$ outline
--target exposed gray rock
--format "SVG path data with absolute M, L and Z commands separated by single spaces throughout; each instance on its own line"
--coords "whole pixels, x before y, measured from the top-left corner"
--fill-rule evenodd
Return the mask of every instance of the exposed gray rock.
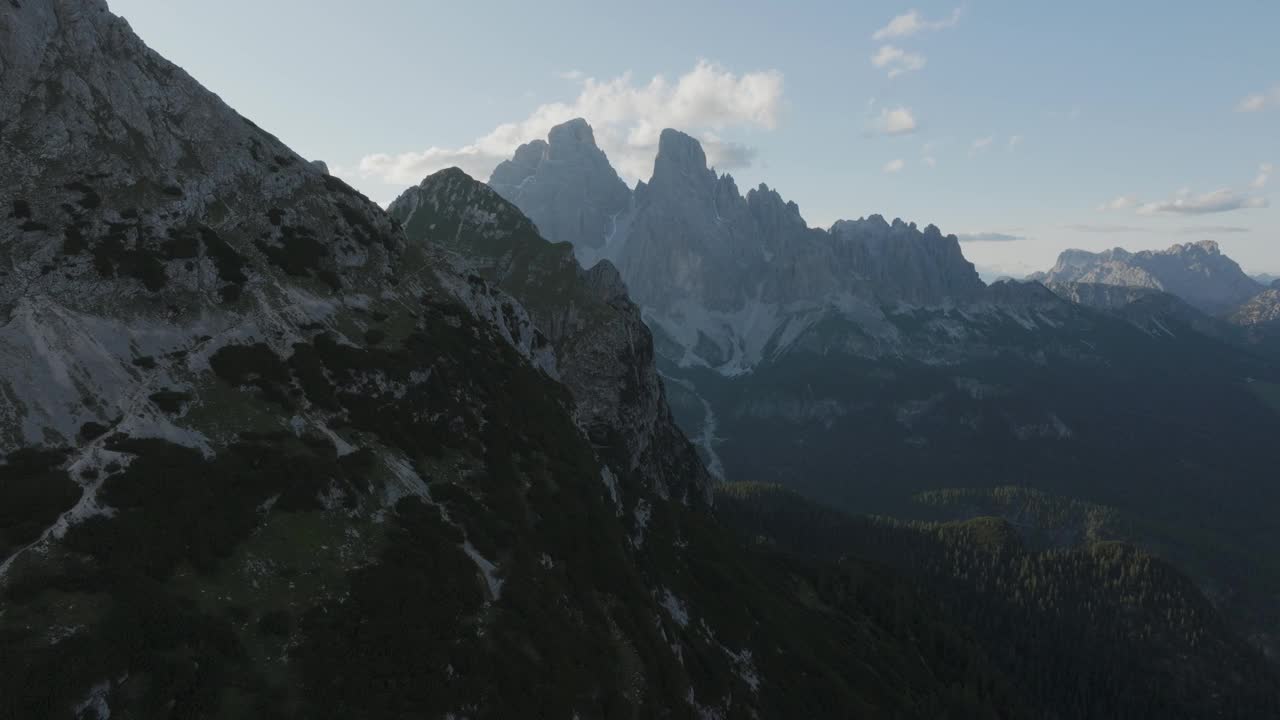
M 973 265 L 965 259 L 956 235 L 944 236 L 936 226 L 929 224 L 921 234 L 914 223 L 909 224 L 897 219 L 889 226 L 880 215 L 874 215 L 864 220 L 854 221 L 837 221 L 831 229 L 840 270 L 847 268 L 870 283 L 872 291 L 879 299 L 925 305 L 951 300 L 960 302 L 977 299 L 984 287 Z
M 511 160 L 501 163 L 493 172 L 489 183 L 498 193 L 521 208 L 546 236 L 572 243 L 576 247 L 596 249 L 602 247 L 614 229 L 617 217 L 630 205 L 630 191 L 609 164 L 603 152 L 596 146 L 592 129 L 583 120 L 574 120 L 556 127 L 550 132 L 548 141 L 539 140 L 520 146 Z
M 601 185 L 592 178 L 616 177 L 589 138 L 589 128 L 579 119 L 553 129 L 548 140 L 529 143 L 495 171 L 490 184 L 533 218 L 547 238 L 572 242 L 585 266 L 602 259 L 612 260 L 658 338 L 660 352 L 679 364 L 702 364 L 730 373 L 741 372 L 784 350 L 831 308 L 843 313 L 878 315 L 879 303 L 931 304 L 976 301 L 984 287 L 960 250 L 957 239 L 931 226 L 923 232 L 900 220 L 891 225 L 878 216 L 837 224 L 829 231 L 809 228 L 796 205 L 763 184 L 742 196 L 732 176 L 715 174 L 698 140 L 673 128 L 662 131 L 651 179 L 638 185 L 625 203 L 611 181 L 607 203 L 578 192 L 532 192 L 542 183 L 554 188 Z M 590 163 L 548 164 L 557 147 L 589 148 Z M 577 219 L 610 217 L 607 233 L 584 237 L 578 229 L 601 224 Z
M 534 323 L 554 348 L 559 377 L 576 398 L 580 422 L 609 465 L 629 503 L 638 501 L 637 489 L 705 504 L 711 501 L 710 479 L 689 442 L 674 424 L 656 368 L 652 339 L 616 268 L 605 259 L 586 271 L 579 266 L 568 243 L 549 243 L 518 210 L 489 187 L 474 180 L 455 168 L 435 173 L 404 193 L 388 207 L 389 214 L 401 222 L 410 241 L 444 247 L 456 255 L 459 264 L 512 294 L 530 311 Z
M 1172 293 L 1210 314 L 1221 314 L 1254 296 L 1263 287 L 1243 272 L 1238 264 L 1222 253 L 1218 244 L 1212 240 L 1194 243 L 1180 244 L 1163 251 L 1143 251 L 1134 253 L 1118 248 L 1098 253 L 1070 249 L 1060 254 L 1057 265 L 1041 278 L 1048 284 L 1063 283 L 1086 283 L 1146 288 Z
M 1048 281 L 1045 285 L 1060 296 L 1074 303 L 1102 309 L 1115 309 L 1122 308 L 1139 299 L 1161 293 L 1159 289 L 1148 286 L 1109 284 L 1092 282 L 1072 282 Z
M 1244 303 L 1231 313 L 1229 320 L 1237 325 L 1250 326 L 1256 326 L 1274 323 L 1280 320 L 1280 286 L 1275 286 L 1259 293 Z

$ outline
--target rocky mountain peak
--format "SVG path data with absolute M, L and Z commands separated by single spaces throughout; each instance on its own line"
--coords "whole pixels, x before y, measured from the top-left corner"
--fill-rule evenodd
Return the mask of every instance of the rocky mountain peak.
M 1213 240 L 1202 240 L 1193 243 L 1189 243 L 1181 245 L 1175 245 L 1171 250 L 1184 253 L 1192 251 L 1194 249 L 1206 254 L 1217 255 L 1222 254 L 1219 243 Z
M 773 237 L 789 231 L 802 231 L 808 227 L 800 213 L 799 207 L 794 201 L 785 201 L 778 192 L 762 182 L 757 188 L 749 190 L 746 196 L 748 209 L 767 235 Z
M 1205 240 L 1197 242 L 1174 245 L 1167 249 L 1131 252 L 1119 247 L 1098 253 L 1081 250 L 1069 250 L 1061 253 L 1055 266 L 1043 278 L 1050 285 L 1076 283 L 1114 285 L 1149 288 L 1174 294 L 1208 314 L 1219 315 L 1244 302 L 1259 292 L 1263 286 L 1246 274 L 1231 258 L 1223 254 L 1217 241 Z
M 467 271 L 490 282 L 520 301 L 530 314 L 538 334 L 549 341 L 555 354 L 557 375 L 576 398 L 580 421 L 597 446 L 611 449 L 605 459 L 617 484 L 616 491 L 632 502 L 645 491 L 694 503 L 710 502 L 710 480 L 692 448 L 673 423 L 655 366 L 652 340 L 618 270 L 606 259 L 585 272 L 574 259 L 570 244 L 547 242 L 511 202 L 454 168 L 435 173 L 401 195 L 388 209 L 390 215 L 401 223 L 410 242 L 447 248 Z
M 652 326 L 663 325 L 661 334 L 716 368 L 755 363 L 767 347 L 779 347 L 771 338 L 786 321 L 780 307 L 846 306 L 849 296 L 925 304 L 978 299 L 983 286 L 971 264 L 965 260 L 957 239 L 932 225 L 924 230 L 898 217 L 891 224 L 878 214 L 858 221 L 839 221 L 829 231 L 808 228 L 798 205 L 763 183 L 743 196 L 733 176 L 709 170 L 703 146 L 688 133 L 670 129 L 662 131 L 651 179 L 638 183 L 623 211 L 616 202 L 606 216 L 604 206 L 581 193 L 532 195 L 541 184 L 557 188 L 585 180 L 580 167 L 577 181 L 561 176 L 572 168 L 528 161 L 523 150 L 496 172 L 490 184 L 529 215 L 548 239 L 571 241 L 585 266 L 605 257 L 615 262 L 633 298 L 646 310 Z M 606 218 L 605 229 L 585 238 L 580 226 L 592 217 Z M 585 138 L 587 129 L 577 123 L 561 131 Z
M 630 302 L 626 285 L 618 269 L 609 260 L 601 260 L 585 272 L 584 280 L 588 288 L 598 297 L 606 302 Z
M 705 153 L 699 141 L 686 133 L 669 128 L 661 131 L 651 186 L 663 182 L 669 182 L 682 178 L 701 178 L 710 174 Z
M 591 126 L 583 118 L 575 118 L 553 127 L 549 132 L 548 137 L 549 145 L 553 152 L 566 151 L 571 148 L 592 149 L 598 150 Z
M 489 185 L 504 198 L 518 205 L 545 235 L 571 243 L 585 260 L 594 259 L 616 231 L 616 218 L 631 205 L 631 192 L 619 177 L 595 142 L 592 128 L 580 117 L 552 128 L 546 141 L 539 139 L 521 146 L 511 160 L 499 164 L 490 176 Z
M 889 225 L 881 215 L 872 215 L 859 221 L 837 221 L 830 230 L 837 255 L 854 271 L 869 281 L 870 287 L 882 300 L 897 300 L 920 304 L 934 304 L 949 299 L 963 301 L 978 298 L 984 286 L 971 262 L 965 260 L 956 235 L 944 236 L 934 225 L 922 233 L 915 224 L 896 219 Z

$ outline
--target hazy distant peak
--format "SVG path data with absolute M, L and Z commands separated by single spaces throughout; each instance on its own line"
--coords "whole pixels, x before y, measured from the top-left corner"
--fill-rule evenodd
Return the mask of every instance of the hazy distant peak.
M 1148 288 L 1168 292 L 1211 314 L 1221 313 L 1251 298 L 1262 289 L 1261 285 L 1244 273 L 1236 262 L 1224 254 L 1216 241 L 1204 240 L 1199 242 L 1176 244 L 1166 249 L 1131 252 L 1119 247 L 1098 253 L 1075 249 L 1063 251 L 1053 269 L 1044 277 L 1047 284 L 1078 283 Z
M 660 136 L 658 152 L 656 156 L 654 178 L 658 177 L 662 169 L 668 168 L 680 171 L 704 171 L 708 169 L 705 153 L 699 141 L 686 133 L 669 128 L 663 130 Z
M 553 148 L 561 146 L 588 146 L 592 148 L 597 148 L 592 127 L 582 118 L 575 118 L 553 127 L 548 134 L 549 143 Z

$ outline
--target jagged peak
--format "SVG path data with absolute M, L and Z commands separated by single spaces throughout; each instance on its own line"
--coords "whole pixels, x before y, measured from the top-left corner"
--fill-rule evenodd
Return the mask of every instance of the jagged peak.
M 593 129 L 585 119 L 578 117 L 552 127 L 548 134 L 548 142 L 553 149 L 565 146 L 586 146 L 592 148 L 598 148 L 594 136 Z
M 542 157 L 548 148 L 548 142 L 542 139 L 536 139 L 520 145 L 514 153 L 511 161 L 520 165 L 535 165 Z
M 610 260 L 605 259 L 598 262 L 588 270 L 584 271 L 584 282 L 595 296 L 606 302 L 610 302 L 628 298 L 627 286 L 616 266 Z
M 658 151 L 655 161 L 655 177 L 659 176 L 661 168 L 670 168 L 678 170 L 687 170 L 704 171 L 708 169 L 705 153 L 699 141 L 686 133 L 670 128 L 661 131 Z
M 764 183 L 760 183 L 757 187 L 748 191 L 746 197 L 748 207 L 758 214 L 763 208 L 769 208 L 784 215 L 792 218 L 807 227 L 797 203 L 783 199 L 779 192 Z
M 742 197 L 735 180 L 731 175 L 726 173 L 719 177 L 717 183 L 720 189 L 724 192 L 733 196 Z
M 1205 253 L 1213 255 L 1222 255 L 1219 243 L 1213 240 L 1202 240 L 1192 243 L 1176 244 L 1170 248 L 1166 252 L 1173 254 L 1182 254 L 1198 250 Z
M 407 222 L 417 208 L 428 205 L 435 211 L 451 215 L 459 213 L 480 211 L 488 214 L 487 222 L 505 224 L 536 232 L 531 222 L 512 204 L 490 186 L 473 178 L 458 167 L 450 167 L 428 175 L 417 185 L 406 190 L 387 207 L 388 213 L 402 222 Z
M 459 167 L 452 166 L 427 175 L 418 185 L 419 188 L 429 190 L 460 185 L 465 186 L 477 185 L 488 188 L 477 181 Z

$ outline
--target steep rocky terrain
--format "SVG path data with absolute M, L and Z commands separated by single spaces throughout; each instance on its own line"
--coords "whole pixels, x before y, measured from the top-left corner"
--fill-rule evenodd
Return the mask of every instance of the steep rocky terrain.
M 628 209 L 631 201 L 630 191 L 617 175 L 595 143 L 592 129 L 584 121 L 579 120 L 559 125 L 552 130 L 548 141 L 537 141 L 521 146 L 512 159 L 501 164 L 494 171 L 490 183 L 502 195 L 525 205 L 545 208 L 536 221 L 544 233 L 583 248 L 585 252 L 598 251 L 612 234 L 618 217 Z
M 1162 290 L 1179 297 L 1206 313 L 1219 315 L 1244 302 L 1262 289 L 1260 284 L 1241 270 L 1238 264 L 1222 253 L 1218 244 L 1211 241 L 1175 245 L 1164 251 L 1129 252 L 1121 248 L 1095 253 L 1079 250 L 1069 250 L 1062 253 L 1054 267 L 1047 273 L 1039 274 L 1033 277 L 1050 285 L 1064 283 L 1087 283 Z
M 895 603 L 833 605 L 828 571 L 755 552 L 720 529 L 705 508 L 706 477 L 669 423 L 647 338 L 607 267 L 583 272 L 490 193 L 447 173 L 428 184 L 406 214 L 412 237 L 379 208 L 242 117 L 146 46 L 99 0 L 24 0 L 0 5 L 0 570 L 0 718 L 299 717 L 993 717 L 1030 715 L 1015 692 L 929 599 L 909 592 Z
M 548 139 L 520 147 L 513 159 L 496 169 L 489 185 L 517 206 L 552 240 L 572 243 L 584 267 L 606 258 L 615 264 L 657 338 L 660 352 L 684 365 L 707 366 L 729 374 L 744 372 L 785 350 L 801 334 L 831 312 L 882 319 L 879 302 L 931 304 L 950 298 L 977 299 L 983 287 L 972 265 L 963 258 L 956 238 L 900 221 L 890 224 L 878 215 L 855 222 L 841 221 L 828 231 L 808 228 L 797 206 L 763 184 L 742 195 L 732 177 L 710 169 L 700 143 L 684 133 L 669 129 L 662 132 L 652 178 L 636 186 L 625 203 L 617 192 L 621 182 L 591 138 L 590 128 L 579 119 L 553 129 Z M 579 192 L 532 192 L 528 189 L 578 187 L 610 188 L 606 199 Z M 590 162 L 534 163 L 529 157 L 588 157 Z M 583 221 L 566 228 L 564 217 L 610 217 L 608 224 Z
M 1258 326 L 1272 324 L 1280 320 L 1280 288 L 1273 288 L 1262 291 L 1241 305 L 1229 315 L 1229 320 L 1236 324 L 1244 326 Z
M 1212 314 L 1258 293 L 1254 283 L 1212 243 L 1185 245 L 1163 253 L 1067 253 L 1045 283 L 1003 281 L 984 287 L 953 235 L 875 216 L 821 230 L 807 227 L 796 205 L 764 186 L 741 197 L 731 177 L 710 170 L 696 141 L 677 131 L 666 131 L 649 181 L 640 183 L 603 250 L 576 248 L 584 264 L 602 256 L 615 261 L 651 329 L 674 413 L 715 475 L 730 480 L 778 483 L 847 510 L 918 516 L 920 491 L 1022 485 L 1135 514 L 1142 529 L 1133 538 L 1192 574 L 1243 630 L 1274 649 L 1277 612 L 1270 598 L 1280 586 L 1280 568 L 1256 552 L 1280 544 L 1265 510 L 1280 490 L 1259 478 L 1258 469 L 1280 463 L 1280 452 L 1263 438 L 1280 431 L 1280 356 Z M 508 195 L 535 223 L 566 211 Z M 538 183 L 538 168 L 526 167 L 530 183 Z
M 573 393 L 589 436 L 624 487 L 645 487 L 662 496 L 709 503 L 710 479 L 693 449 L 672 420 L 654 362 L 652 340 L 616 269 L 606 260 L 585 272 L 576 261 L 570 243 L 549 244 L 521 212 L 485 185 L 455 169 L 439 172 L 407 191 L 389 207 L 389 214 L 402 224 L 410 241 L 451 250 L 458 266 L 490 282 L 519 300 L 554 348 L 558 377 Z

